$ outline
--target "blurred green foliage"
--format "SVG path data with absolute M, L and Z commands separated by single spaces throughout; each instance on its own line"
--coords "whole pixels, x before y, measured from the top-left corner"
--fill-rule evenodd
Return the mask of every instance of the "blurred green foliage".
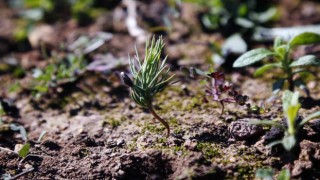
M 276 8 L 272 6 L 272 1 L 240 0 L 182 0 L 185 2 L 193 3 L 202 8 L 202 10 L 198 17 L 204 30 L 207 31 L 217 31 L 227 38 L 221 46 L 217 44 L 211 44 L 211 48 L 213 53 L 211 58 L 217 68 L 218 67 L 225 63 L 227 68 L 229 65 L 227 61 L 230 54 L 241 54 L 247 51 L 248 44 L 252 39 L 253 33 L 261 26 L 268 26 L 272 21 L 277 19 L 278 12 Z
M 89 16 L 95 13 L 91 13 L 99 8 L 95 5 L 97 0 L 10 0 L 9 3 L 10 7 L 18 10 L 21 18 L 36 21 L 41 21 L 41 20 L 49 22 L 63 20 L 69 17 L 72 17 L 79 20 L 84 16 L 80 14 L 85 14 Z
M 28 34 L 32 28 L 34 24 L 40 22 L 53 23 L 53 22 L 69 20 L 71 18 L 76 19 L 80 26 L 86 25 L 92 22 L 94 18 L 100 15 L 108 7 L 97 0 L 9 0 L 8 3 L 10 7 L 16 10 L 18 16 L 16 29 L 14 32 L 14 39 L 19 42 L 25 40 Z
M 291 54 L 296 47 L 304 45 L 311 45 L 316 44 L 320 42 L 320 35 L 315 33 L 306 32 L 297 35 L 293 37 L 287 42 L 280 38 L 276 38 L 274 42 L 274 46 L 273 50 L 269 50 L 264 48 L 259 48 L 251 50 L 247 52 L 242 55 L 234 62 L 233 67 L 237 68 L 241 67 L 245 67 L 263 60 L 263 59 L 272 58 L 275 62 L 268 61 L 268 63 L 262 66 L 255 71 L 254 76 L 260 76 L 267 73 L 267 71 L 276 69 L 277 68 L 281 69 L 283 75 L 277 77 L 277 81 L 273 83 L 273 93 L 276 94 L 285 87 L 286 82 L 290 91 L 294 91 L 295 87 L 296 86 L 300 88 L 306 92 L 309 97 L 309 91 L 304 80 L 300 76 L 300 78 L 296 76 L 302 73 L 308 73 L 312 74 L 308 67 L 318 67 L 320 64 L 320 60 L 314 55 L 306 55 L 302 56 L 297 59 L 293 59 Z
M 74 54 L 70 54 L 60 61 L 48 65 L 43 69 L 34 69 L 33 74 L 34 81 L 32 85 L 31 86 L 32 91 L 33 89 L 33 94 L 35 97 L 39 97 L 43 94 L 48 92 L 50 88 L 54 88 L 58 86 L 58 85 L 62 83 L 73 82 L 76 80 L 85 68 L 86 66 L 86 62 L 83 56 L 81 55 L 78 56 Z
M 258 25 L 264 24 L 270 21 L 276 16 L 277 10 L 270 6 L 270 2 L 250 0 L 184 0 L 184 2 L 189 2 L 197 4 L 205 8 L 205 12 L 200 16 L 203 26 L 208 29 L 211 30 L 223 29 L 226 36 L 230 36 L 235 31 L 242 33 L 244 33 Z
M 1 116 L 5 115 L 5 112 L 0 102 L 0 125 L 1 123 Z

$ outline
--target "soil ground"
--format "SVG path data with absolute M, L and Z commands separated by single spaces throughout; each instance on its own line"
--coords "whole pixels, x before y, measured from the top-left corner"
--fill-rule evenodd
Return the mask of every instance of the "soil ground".
M 26 128 L 31 147 L 30 154 L 23 160 L 17 154 L 6 151 L 0 151 L 0 174 L 8 174 L 14 176 L 30 168 L 35 168 L 30 172 L 24 174 L 17 179 L 253 179 L 258 168 L 269 167 L 273 168 L 276 174 L 289 164 L 293 158 L 292 171 L 293 177 L 299 179 L 320 179 L 320 120 L 314 120 L 303 128 L 297 150 L 290 157 L 280 145 L 268 150 L 264 141 L 270 134 L 267 128 L 257 135 L 241 140 L 233 138 L 232 122 L 237 122 L 241 119 L 283 119 L 280 99 L 266 112 L 262 114 L 247 113 L 245 107 L 232 104 L 226 104 L 224 115 L 220 116 L 221 106 L 205 95 L 205 86 L 197 80 L 189 78 L 178 69 L 182 66 L 207 69 L 210 65 L 211 50 L 207 43 L 224 42 L 224 37 L 217 32 L 204 32 L 197 18 L 201 9 L 187 3 L 181 6 L 179 18 L 171 17 L 173 30 L 164 34 L 166 43 L 164 54 L 168 54 L 168 63 L 179 81 L 157 95 L 154 101 L 156 111 L 170 124 L 171 132 L 169 139 L 165 137 L 165 129 L 147 110 L 136 105 L 129 95 L 129 90 L 119 79 L 117 74 L 126 67 L 119 67 L 112 69 L 112 73 L 85 72 L 77 81 L 66 83 L 36 99 L 27 88 L 15 93 L 8 93 L 8 87 L 18 81 L 23 84 L 32 81 L 31 70 L 35 67 L 44 67 L 48 62 L 41 54 L 40 48 L 33 48 L 27 43 L 21 51 L 12 38 L 12 32 L 15 26 L 15 12 L 2 2 L 0 8 L 1 13 L 0 18 L 0 51 L 2 55 L 2 62 L 11 57 L 16 59 L 18 65 L 26 70 L 27 74 L 21 77 L 16 77 L 9 68 L 2 71 L 0 77 L 2 98 L 10 99 L 18 109 L 19 116 L 2 116 L 4 124 L 16 123 Z M 59 42 L 71 42 L 81 35 L 93 34 L 100 31 L 113 32 L 113 37 L 97 50 L 86 56 L 91 60 L 95 55 L 109 53 L 119 59 L 134 55 L 134 45 L 143 56 L 144 43 L 137 43 L 136 38 L 130 36 L 123 21 L 110 20 L 117 13 L 125 12 L 123 5 L 118 5 L 85 26 L 79 26 L 73 19 L 51 24 L 57 35 L 49 41 L 48 51 L 59 51 Z M 249 102 L 253 104 L 259 104 L 270 97 L 275 74 L 270 73 L 261 78 L 252 78 L 255 66 L 231 71 L 225 68 L 227 80 L 234 84 L 238 91 L 250 97 Z M 280 27 L 296 25 L 315 24 L 320 22 L 320 4 L 316 1 L 295 1 L 283 0 L 278 5 L 282 15 L 274 26 Z M 320 101 L 319 70 L 315 70 L 316 74 L 307 84 L 311 91 L 311 98 L 303 98 L 303 107 L 300 113 L 302 117 L 320 110 Z M 139 24 L 146 29 L 150 27 L 143 18 L 155 24 L 161 21 L 155 13 L 163 11 L 168 5 L 162 1 L 139 1 L 141 17 Z M 15 145 L 24 143 L 20 134 L 0 126 L 0 146 L 14 151 Z M 319 46 L 298 48 L 298 53 L 310 53 L 319 54 Z M 44 130 L 46 133 L 41 142 L 37 144 L 37 139 Z M 270 45 L 267 43 L 252 43 L 250 47 Z

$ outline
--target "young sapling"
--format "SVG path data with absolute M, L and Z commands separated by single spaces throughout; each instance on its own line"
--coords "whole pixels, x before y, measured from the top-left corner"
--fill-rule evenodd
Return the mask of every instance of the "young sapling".
M 309 97 L 309 93 L 305 85 L 305 82 L 300 78 L 296 78 L 296 75 L 301 73 L 310 72 L 304 67 L 311 66 L 320 66 L 320 59 L 313 55 L 306 55 L 301 57 L 296 60 L 293 59 L 289 56 L 294 48 L 301 45 L 307 45 L 311 44 L 320 43 L 320 35 L 315 33 L 307 32 L 293 37 L 291 39 L 289 42 L 285 42 L 280 38 L 275 38 L 274 44 L 273 51 L 263 48 L 254 49 L 245 53 L 241 56 L 234 62 L 233 67 L 239 68 L 247 66 L 263 60 L 263 59 L 272 57 L 276 62 L 266 64 L 259 68 L 255 71 L 254 76 L 260 76 L 267 72 L 266 71 L 276 68 L 280 68 L 285 75 L 283 77 L 279 77 L 277 81 L 273 85 L 273 92 L 276 93 L 280 91 L 283 87 L 286 81 L 287 82 L 289 91 L 294 91 L 294 87 L 297 86 L 301 88 L 306 91 Z
M 161 63 L 161 52 L 164 46 L 164 42 L 161 36 L 158 40 L 153 37 L 150 44 L 149 40 L 146 41 L 145 57 L 142 65 L 137 51 L 134 59 L 129 58 L 129 64 L 131 72 L 133 77 L 133 82 L 130 77 L 123 72 L 121 72 L 121 76 L 125 84 L 130 87 L 130 94 L 133 100 L 138 104 L 143 107 L 148 109 L 152 115 L 164 125 L 167 130 L 167 138 L 170 134 L 170 129 L 169 124 L 156 113 L 153 107 L 152 102 L 155 95 L 159 92 L 165 89 L 168 85 L 172 84 L 172 80 L 175 75 L 169 76 L 169 72 L 170 68 L 165 65 L 167 57 Z

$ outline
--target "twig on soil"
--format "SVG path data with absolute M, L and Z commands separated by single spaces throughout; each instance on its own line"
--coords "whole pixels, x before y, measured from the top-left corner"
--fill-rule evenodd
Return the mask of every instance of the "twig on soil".
M 36 168 L 30 167 L 32 168 L 27 169 L 24 171 L 10 178 L 9 180 L 13 180 L 18 178 L 19 177 L 24 175 L 34 170 Z

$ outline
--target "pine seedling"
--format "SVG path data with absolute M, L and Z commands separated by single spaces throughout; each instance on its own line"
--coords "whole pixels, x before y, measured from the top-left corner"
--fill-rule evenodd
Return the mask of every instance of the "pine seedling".
M 175 75 L 169 76 L 169 72 L 170 68 L 165 65 L 167 57 L 161 61 L 161 52 L 164 46 L 164 42 L 161 36 L 157 41 L 154 36 L 151 41 L 151 44 L 149 40 L 146 42 L 145 57 L 142 65 L 137 50 L 135 58 L 129 58 L 129 63 L 131 72 L 133 77 L 133 81 L 123 72 L 121 72 L 121 76 L 125 84 L 130 87 L 130 94 L 133 100 L 138 104 L 143 107 L 148 109 L 152 115 L 164 125 L 167 130 L 167 138 L 170 133 L 170 128 L 167 122 L 158 115 L 154 110 L 152 103 L 154 96 L 159 92 L 165 89 L 168 85 L 172 84 L 172 80 Z

